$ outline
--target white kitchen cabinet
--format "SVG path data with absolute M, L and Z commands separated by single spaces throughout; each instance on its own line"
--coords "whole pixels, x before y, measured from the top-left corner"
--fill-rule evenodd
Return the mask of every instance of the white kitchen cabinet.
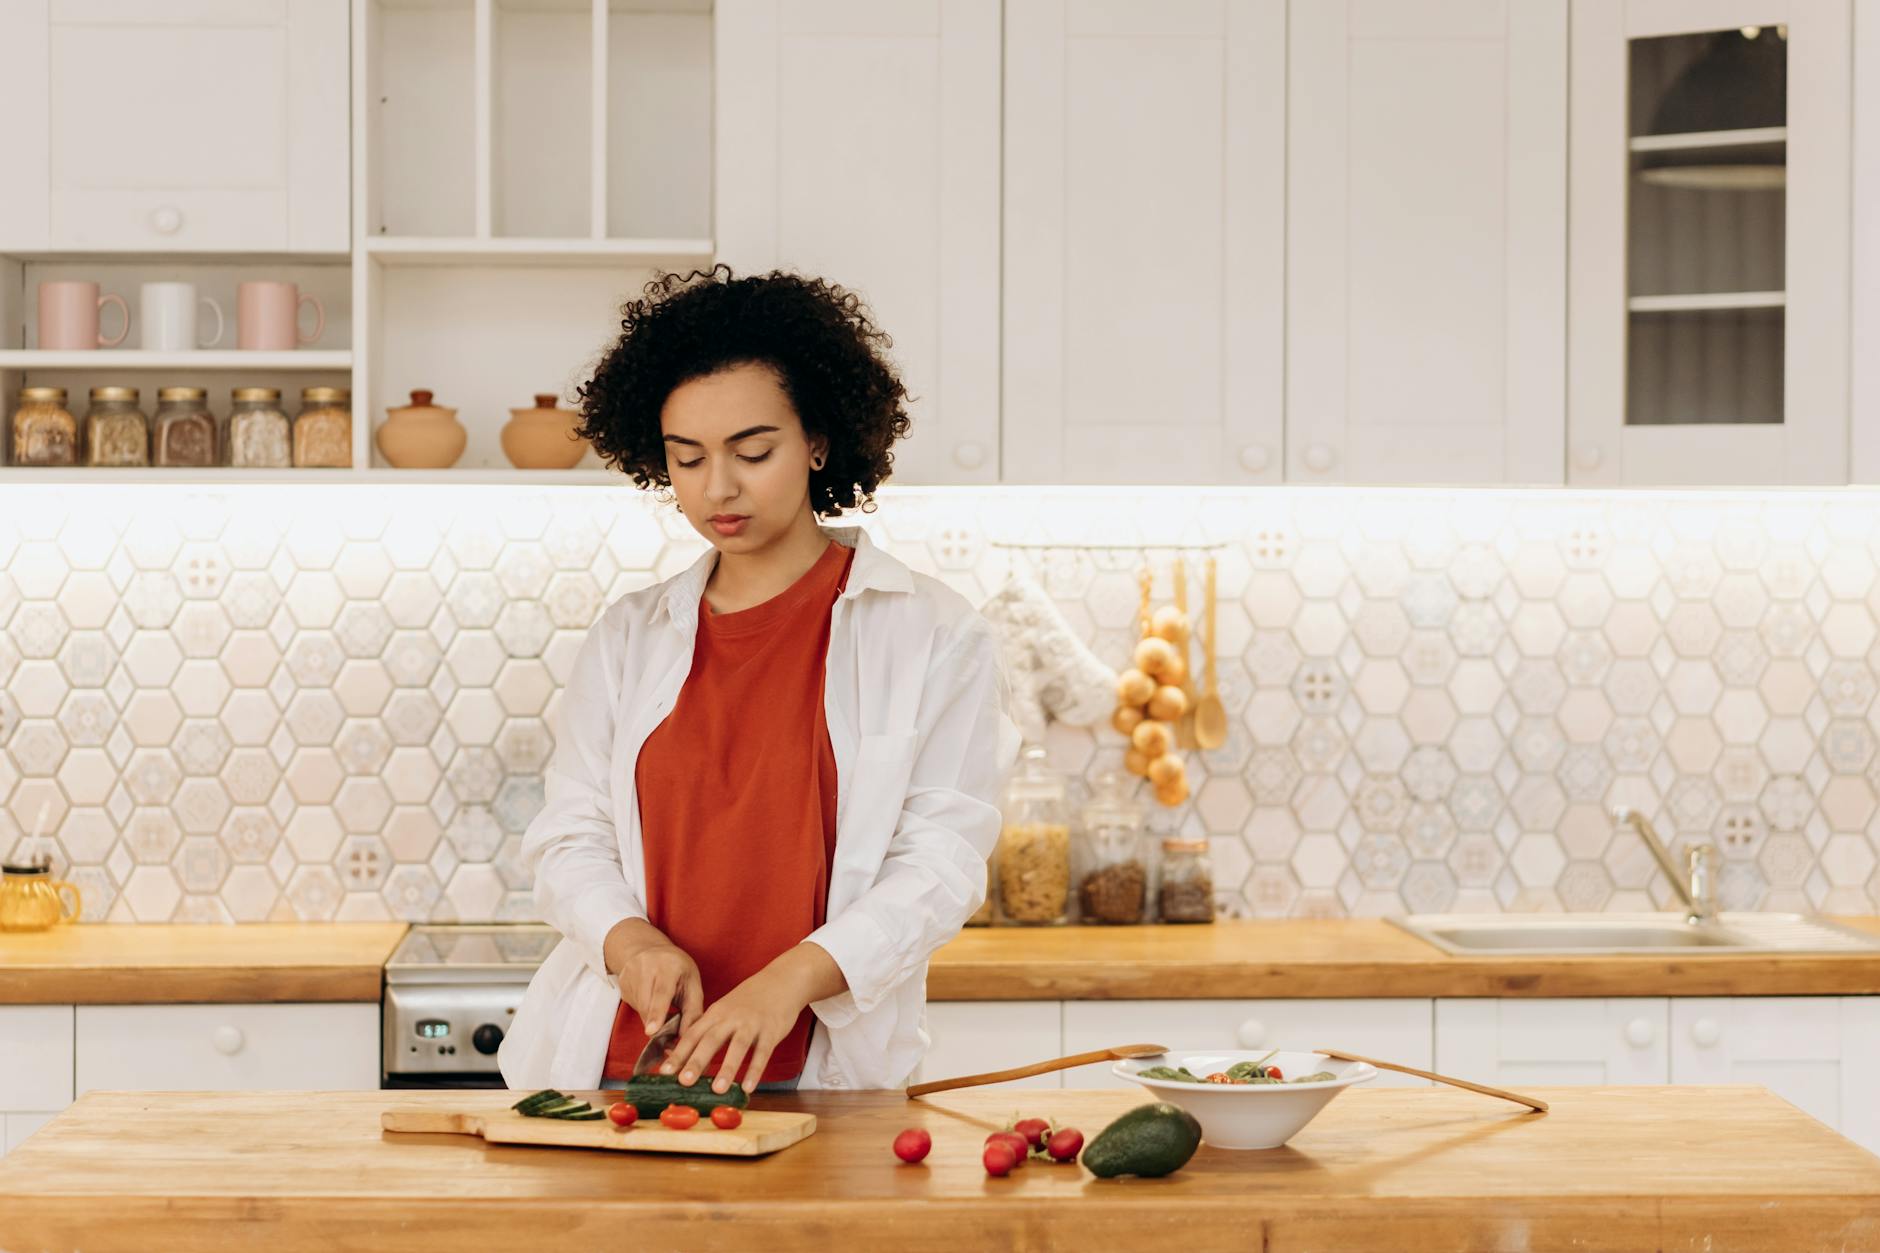
M 914 1083 L 1018 1067 L 1061 1056 L 1061 1003 L 1053 1001 L 928 1002 L 925 1020 L 932 1044 L 913 1077 Z M 1063 1072 L 1052 1072 L 1013 1082 L 1006 1087 L 1064 1087 Z
M 1671 1002 L 1671 1082 L 1678 1084 L 1758 1084 L 1870 1149 L 1880 1151 L 1880 1082 L 1874 1067 L 1880 1056 L 1880 997 L 1741 997 L 1737 998 L 1680 998 Z
M 8 72 L 0 78 L 0 167 L 7 171 L 8 194 L 0 200 L 0 251 L 345 251 L 349 245 L 348 7 L 336 0 L 10 0 L 0 7 L 0 48 L 7 49 Z
M 801 269 L 858 292 L 893 339 L 892 355 L 910 392 L 911 436 L 896 448 L 896 484 L 987 483 L 999 480 L 999 241 L 1000 11 L 998 0 L 911 0 L 887 5 L 860 0 L 719 0 L 713 13 L 715 120 L 714 190 L 716 257 L 742 274 L 782 267 Z
M 73 1098 L 73 1074 L 74 1006 L 68 1005 L 0 1006 L 0 1100 L 0 1111 L 40 1112 L 62 1110 Z
M 1003 477 L 1018 483 L 1272 483 L 1282 475 L 1286 56 L 1284 0 L 1041 0 L 1006 6 L 1003 250 Z
M 379 1088 L 381 1065 L 380 1006 L 376 1003 L 87 1005 L 76 1008 L 74 1083 L 79 1095 L 91 1090 L 232 1090 L 279 1089 L 367 1090 Z
M 1665 998 L 1565 999 L 1470 999 L 1438 999 L 1435 1003 L 1435 1066 L 1437 1072 L 1504 1086 L 1535 1085 L 1618 1085 L 1663 1084 L 1669 1081 L 1668 1010 Z
M 1288 37 L 1286 478 L 1300 483 L 1560 483 L 1564 482 L 1567 87 L 1567 0 L 1292 0 Z
M 1270 1049 L 1307 1050 L 1323 1047 L 1342 1049 L 1431 1070 L 1432 1002 L 1426 998 L 1384 999 L 1093 1001 L 1066 1002 L 1064 1008 L 1064 1053 L 1073 1053 L 1133 1043 L 1159 1043 L 1174 1048 Z M 1066 1082 L 1075 1087 L 1133 1087 L 1109 1073 L 1107 1066 L 1090 1066 L 1074 1072 Z M 1426 1080 L 1382 1071 L 1375 1083 L 1384 1086 L 1427 1086 Z
M 1850 212 L 1853 109 L 1850 0 L 1575 0 L 1572 11 L 1568 476 L 1572 484 L 1837 484 L 1850 480 Z M 1853 439 L 1871 474 L 1871 434 Z

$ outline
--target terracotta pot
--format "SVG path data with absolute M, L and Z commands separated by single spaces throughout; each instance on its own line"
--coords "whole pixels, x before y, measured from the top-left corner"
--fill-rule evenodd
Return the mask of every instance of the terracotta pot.
M 408 406 L 387 408 L 387 421 L 378 428 L 375 439 L 382 454 L 393 467 L 426 469 L 449 468 L 457 462 L 467 443 L 467 433 L 456 417 L 457 409 L 432 405 L 433 393 L 427 390 L 415 390 L 410 393 L 412 403 Z
M 510 410 L 513 419 L 502 429 L 500 439 L 505 454 L 514 467 L 528 469 L 569 469 L 580 461 L 590 445 L 574 433 L 580 419 L 577 413 L 557 407 L 555 394 L 535 394 L 533 408 Z

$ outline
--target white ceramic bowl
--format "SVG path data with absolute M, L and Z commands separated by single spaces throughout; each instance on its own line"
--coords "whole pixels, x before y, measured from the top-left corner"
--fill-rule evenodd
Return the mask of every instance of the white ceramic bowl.
M 1140 1072 L 1159 1066 L 1182 1067 L 1199 1076 L 1226 1070 L 1237 1062 L 1267 1059 L 1268 1051 L 1175 1051 L 1156 1057 L 1118 1061 L 1111 1067 L 1114 1074 L 1142 1085 L 1157 1098 L 1190 1111 L 1201 1125 L 1205 1142 L 1222 1149 L 1266 1149 L 1281 1146 L 1313 1119 L 1342 1089 L 1376 1078 L 1377 1070 L 1367 1063 L 1334 1060 L 1317 1053 L 1283 1051 L 1272 1055 L 1268 1064 L 1278 1066 L 1285 1077 L 1326 1071 L 1338 1076 L 1332 1080 L 1300 1084 L 1206 1084 L 1143 1077 Z

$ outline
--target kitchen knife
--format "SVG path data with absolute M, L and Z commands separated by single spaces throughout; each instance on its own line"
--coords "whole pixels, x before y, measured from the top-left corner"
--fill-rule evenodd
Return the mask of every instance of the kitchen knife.
M 670 1055 L 680 1036 L 681 1017 L 676 1003 L 662 1024 L 648 1039 L 637 1060 L 632 1071 L 633 1076 L 655 1073 Z

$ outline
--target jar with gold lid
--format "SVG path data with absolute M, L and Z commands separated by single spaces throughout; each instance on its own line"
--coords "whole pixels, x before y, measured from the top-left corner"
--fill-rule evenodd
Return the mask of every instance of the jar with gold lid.
M 294 420 L 292 430 L 292 462 L 297 467 L 344 468 L 352 466 L 352 417 L 350 411 L 348 389 L 329 387 L 308 387 L 302 389 L 300 410 Z
M 247 387 L 233 389 L 231 393 L 232 404 L 228 421 L 227 464 L 236 467 L 259 468 L 285 468 L 292 464 L 290 419 L 281 406 L 281 392 L 274 388 Z
M 11 463 L 18 466 L 73 466 L 77 464 L 79 447 L 78 423 L 66 407 L 66 390 L 58 387 L 23 387 L 19 394 L 18 405 L 11 422 Z
M 139 403 L 140 392 L 136 388 L 117 386 L 101 386 L 90 389 L 90 404 L 82 428 L 85 465 L 97 467 L 134 467 L 149 465 L 150 424 Z
M 1163 840 L 1158 898 L 1161 920 L 1166 923 L 1212 923 L 1215 918 L 1214 891 L 1211 858 L 1206 840 L 1169 837 Z
M 158 466 L 209 467 L 218 464 L 217 421 L 208 406 L 206 389 L 196 387 L 166 387 L 159 390 L 157 411 L 153 426 L 151 462 Z

